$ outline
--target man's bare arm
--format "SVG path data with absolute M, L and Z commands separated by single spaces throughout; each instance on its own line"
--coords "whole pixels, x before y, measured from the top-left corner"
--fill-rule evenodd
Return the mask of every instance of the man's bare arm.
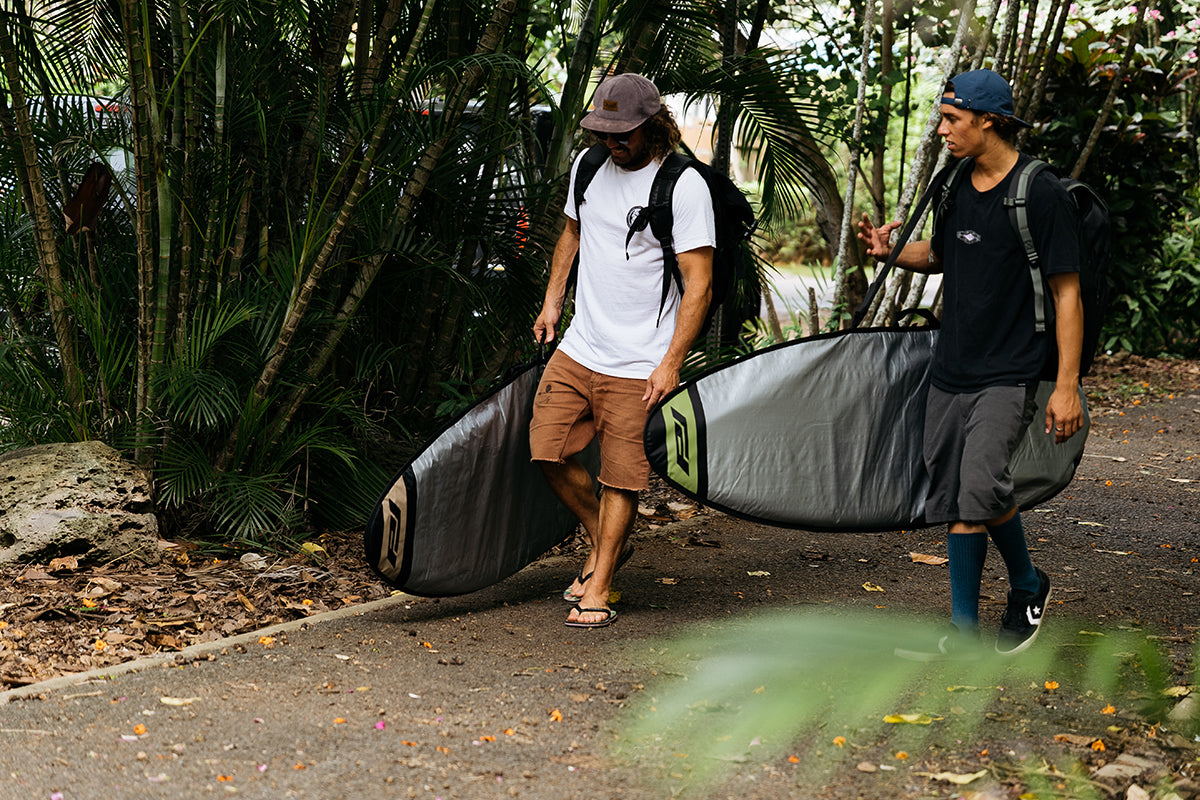
M 671 343 L 666 354 L 647 380 L 647 388 L 643 399 L 647 401 L 647 408 L 653 407 L 664 395 L 679 385 L 679 374 L 685 359 L 702 327 L 712 297 L 712 269 L 713 247 L 702 247 L 677 254 L 678 263 L 684 286 L 677 313 L 675 327 Z

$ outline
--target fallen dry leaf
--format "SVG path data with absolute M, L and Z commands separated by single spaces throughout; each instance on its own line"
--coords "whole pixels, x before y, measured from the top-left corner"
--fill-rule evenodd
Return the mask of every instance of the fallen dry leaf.
M 940 565 L 948 563 L 948 558 L 926 554 L 911 552 L 909 553 L 912 562 L 917 563 L 931 565 Z
M 933 717 L 929 715 L 921 713 L 922 714 L 893 714 L 885 716 L 882 720 L 886 723 L 895 724 L 906 724 L 929 725 L 934 721 L 940 721 L 943 717 Z
M 73 572 L 77 570 L 79 566 L 78 558 L 72 556 L 64 556 L 66 557 L 55 558 L 50 561 L 46 571 L 51 573 L 60 572 Z
M 947 772 L 930 773 L 924 772 L 917 772 L 913 774 L 956 785 L 965 785 L 970 783 L 989 774 L 987 769 L 972 773 L 966 774 Z
M 1061 733 L 1054 736 L 1054 741 L 1084 747 L 1089 747 L 1097 740 L 1096 737 L 1067 733 Z

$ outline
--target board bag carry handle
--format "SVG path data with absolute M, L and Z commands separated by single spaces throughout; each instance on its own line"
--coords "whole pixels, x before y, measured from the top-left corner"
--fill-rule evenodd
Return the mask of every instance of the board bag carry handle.
M 971 163 L 971 159 L 961 159 L 955 163 L 947 166 L 937 173 L 911 213 L 882 268 L 878 271 L 862 303 L 851 319 L 850 328 L 858 328 L 893 268 L 904 246 L 911 237 L 925 210 L 936 195 L 939 199 L 935 209 L 935 218 L 945 208 L 966 166 Z
M 886 282 L 888 276 L 893 268 L 904 246 L 912 235 L 925 210 L 928 206 L 934 193 L 934 187 L 930 186 L 921 197 L 916 208 L 914 209 L 893 246 L 882 268 L 880 268 L 870 286 L 862 303 L 851 319 L 850 328 L 855 328 L 859 327 L 870 308 L 876 296 Z

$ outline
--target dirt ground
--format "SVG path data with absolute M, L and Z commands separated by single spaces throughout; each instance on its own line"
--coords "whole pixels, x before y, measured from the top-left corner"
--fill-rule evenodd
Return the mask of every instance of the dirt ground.
M 1102 359 L 1086 382 L 1094 418 L 1088 451 L 1070 488 L 1025 517 L 1034 560 L 1051 575 L 1056 590 L 1048 618 L 1070 619 L 1069 627 L 1089 634 L 1133 630 L 1150 635 L 1169 657 L 1163 682 L 1176 688 L 1171 702 L 1188 701 L 1200 615 L 1195 606 L 1200 558 L 1200 363 L 1127 357 Z M 1192 771 L 1200 754 L 1185 723 L 1171 721 L 1116 690 L 1091 696 L 1084 685 L 1052 687 L 1050 674 L 1044 684 L 1016 687 L 986 712 L 986 726 L 965 739 L 927 737 L 919 721 L 878 730 L 846 723 L 800 734 L 787 750 L 733 760 L 728 780 L 708 793 L 714 797 L 959 797 L 994 800 L 1004 797 L 1169 797 L 1166 781 L 1181 800 L 1200 797 Z M 99 667 L 387 596 L 390 592 L 364 566 L 356 533 L 322 535 L 316 553 L 287 556 L 236 553 L 224 559 L 182 543 L 167 543 L 164 564 L 150 568 L 134 562 L 94 566 L 65 561 L 0 569 L 0 690 Z M 942 529 L 869 534 L 818 534 L 765 527 L 709 512 L 660 487 L 644 496 L 635 539 L 639 551 L 618 577 L 620 621 L 607 630 L 566 633 L 651 648 L 697 623 L 754 618 L 778 611 L 897 612 L 936 619 L 948 615 L 948 576 L 936 561 L 946 554 Z M 572 574 L 581 545 L 570 541 L 498 587 L 462 598 L 414 601 L 410 615 L 414 622 L 506 606 L 514 624 L 471 635 L 497 637 L 520 650 L 528 612 L 539 619 L 555 609 L 555 588 Z M 597 728 L 618 728 L 650 684 L 682 674 L 658 649 L 646 658 L 646 672 L 603 690 L 606 702 L 596 714 Z M 633 771 L 676 791 L 688 772 L 673 746 L 646 746 Z M 993 553 L 984 577 L 984 616 L 999 618 L 1006 589 L 1002 568 Z M 844 766 L 809 778 L 803 768 L 825 752 L 836 754 Z M 492 646 L 487 667 L 510 672 L 502 646 Z M 953 782 L 981 772 L 985 775 L 960 786 Z M 666 796 L 652 792 L 611 796 Z

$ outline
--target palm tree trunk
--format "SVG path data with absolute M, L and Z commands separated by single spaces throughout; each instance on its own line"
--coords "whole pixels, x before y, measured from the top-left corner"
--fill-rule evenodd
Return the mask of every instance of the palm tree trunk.
M 177 112 L 181 117 L 179 169 L 181 190 L 180 207 L 183 211 L 178 217 L 179 274 L 175 296 L 175 327 L 181 339 L 187 335 L 195 267 L 197 263 L 196 240 L 196 221 L 198 216 L 194 156 L 198 151 L 200 112 L 196 97 L 196 62 L 191 56 L 193 40 L 190 16 L 187 0 L 177 0 L 173 8 L 173 28 L 177 29 L 181 62 L 177 68 L 181 102 Z
M 129 67 L 136 188 L 136 226 L 138 278 L 137 362 L 136 375 L 137 461 L 146 464 L 153 431 L 149 413 L 152 403 L 150 372 L 150 334 L 153 319 L 154 247 L 150 232 L 155 218 L 155 199 L 150 186 L 155 159 L 155 139 L 151 130 L 152 96 L 145 41 L 142 34 L 141 15 L 138 0 L 125 0 L 122 7 L 122 16 Z
M 1033 82 L 1026 79 L 1030 59 L 1034 51 L 1028 44 L 1034 40 L 1034 26 L 1037 18 L 1038 0 L 1029 0 L 1024 29 L 1018 41 L 1014 42 L 1014 53 L 1008 78 L 1013 85 L 1014 97 L 1014 109 L 1017 116 L 1022 117 L 1033 88 Z M 1055 15 L 1053 4 L 1048 16 L 1047 31 Z M 1052 4 L 1057 0 L 1051 0 Z
M 400 19 L 404 4 L 403 0 L 390 0 L 377 25 L 368 58 L 357 73 L 351 95 L 362 100 L 373 96 L 385 59 L 390 51 L 388 44 Z M 360 29 L 358 35 L 361 44 L 363 35 Z
M 214 24 L 216 43 L 213 78 L 214 86 L 213 131 L 214 172 L 212 209 L 223 209 L 227 207 L 232 183 L 230 172 L 230 156 L 226 144 L 226 107 L 229 87 L 228 26 L 223 18 Z M 194 301 L 191 286 L 181 278 L 180 299 L 179 338 L 186 335 L 192 302 L 201 303 L 206 293 L 208 278 L 227 257 L 225 253 L 215 256 L 215 248 L 218 238 L 218 227 L 222 222 L 218 213 L 209 213 L 204 238 L 204 247 L 199 262 L 199 269 L 194 284 Z M 222 236 L 220 241 L 225 242 L 226 238 Z M 245 231 L 242 227 L 243 241 Z
M 1013 80 L 1019 84 L 1019 94 L 1014 105 L 1016 116 L 1023 117 L 1030 115 L 1032 110 L 1036 110 L 1037 104 L 1034 99 L 1037 91 L 1038 77 L 1046 73 L 1047 60 L 1054 57 L 1058 36 L 1054 44 L 1049 44 L 1060 15 L 1060 10 L 1069 5 L 1061 0 L 1051 0 L 1051 4 L 1045 25 L 1041 32 L 1036 48 L 1024 53 L 1019 74 L 1013 76 Z
M 48 196 L 45 191 L 26 102 L 23 79 L 20 73 L 17 52 L 10 33 L 7 14 L 0 14 L 0 54 L 9 91 L 13 99 L 12 112 L 18 139 L 12 143 L 15 160 L 20 163 L 24 178 L 22 189 L 30 214 L 34 221 L 39 269 L 46 287 L 54 334 L 62 364 L 65 395 L 72 408 L 79 412 L 82 399 L 82 378 L 77 362 L 75 344 L 66 303 L 66 293 Z
M 320 251 L 307 271 L 306 279 L 294 299 L 254 391 L 256 398 L 264 399 L 282 368 L 282 364 L 319 283 L 335 249 L 340 234 L 347 228 L 359 201 L 365 192 L 375 158 L 391 120 L 405 78 L 402 74 L 395 80 L 391 94 L 376 124 L 371 141 L 361 161 L 356 179 Z M 412 208 L 448 141 L 448 137 L 444 137 L 427 152 L 405 190 L 396 216 L 400 221 L 407 220 Z M 435 0 L 427 0 L 419 34 L 415 36 L 404 72 L 411 66 L 416 48 L 431 17 Z M 316 360 L 323 364 L 330 354 L 336 338 L 332 344 L 328 343 Z M 350 314 L 361 299 L 361 293 L 353 302 Z M 369 275 L 372 280 L 379 270 L 376 266 Z M 348 319 L 349 315 L 339 314 L 339 319 Z M 339 340 L 341 326 L 335 326 Z M 364 278 L 360 272 L 359 282 Z M 510 6 L 513 0 L 506 0 Z
M 1015 60 L 1014 56 L 1016 41 L 1015 33 L 1018 23 L 1021 6 L 1020 0 L 1010 0 L 1007 5 L 1007 9 L 996 51 L 996 71 L 1002 75 L 1012 75 Z

